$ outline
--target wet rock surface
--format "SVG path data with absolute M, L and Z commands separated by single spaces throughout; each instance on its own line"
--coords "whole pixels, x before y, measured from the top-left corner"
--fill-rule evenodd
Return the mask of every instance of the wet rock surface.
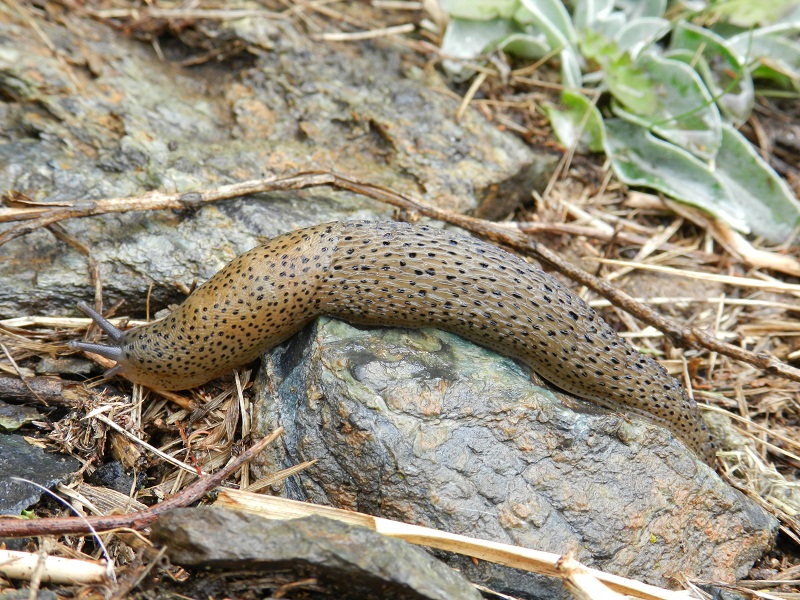
M 482 597 L 467 580 L 420 548 L 399 540 L 388 538 L 367 529 L 316 516 L 288 521 L 271 521 L 258 516 L 210 507 L 175 510 L 159 518 L 153 526 L 151 539 L 158 544 L 166 546 L 168 556 L 173 563 L 188 567 L 205 567 L 224 571 L 226 577 L 258 573 L 259 579 L 277 572 L 298 580 L 311 579 L 308 587 L 323 588 L 331 597 L 356 600 L 391 598 L 401 600 L 425 600 L 478 599 Z
M 0 434 L 0 515 L 16 515 L 37 502 L 43 493 L 41 489 L 24 482 L 17 481 L 11 477 L 23 478 L 38 484 L 46 489 L 64 481 L 80 467 L 80 462 L 73 457 L 48 452 L 26 441 L 22 436 L 11 434 Z
M 280 492 L 287 497 L 342 507 L 471 536 L 558 553 L 574 552 L 583 563 L 660 586 L 672 586 L 681 575 L 728 581 L 742 576 L 767 547 L 777 522 L 754 503 L 724 482 L 666 430 L 633 416 L 614 414 L 532 384 L 530 375 L 512 361 L 438 330 L 359 329 L 338 321 L 324 319 L 265 357 L 266 367 L 257 386 L 261 390 L 255 422 L 256 434 L 265 434 L 280 425 L 285 428 L 282 447 L 267 451 L 261 458 L 265 473 L 313 458 L 319 462 L 285 484 Z M 460 560 L 456 562 L 471 579 L 523 598 L 558 593 L 561 584 L 493 565 Z
M 73 18 L 65 28 L 60 21 L 41 20 L 42 33 L 58 41 L 58 57 L 22 23 L 5 23 L 0 65 L 0 131 L 0 191 L 17 190 L 37 202 L 53 203 L 139 195 L 148 191 L 185 192 L 251 179 L 311 170 L 331 170 L 416 195 L 442 207 L 465 211 L 477 205 L 480 190 L 504 181 L 534 163 L 537 154 L 512 135 L 502 132 L 471 109 L 456 123 L 458 100 L 431 88 L 445 85 L 419 70 L 402 47 L 391 42 L 362 45 L 317 43 L 285 21 L 242 19 L 221 22 L 219 36 L 243 41 L 255 54 L 242 60 L 183 67 L 179 63 L 193 50 L 164 41 L 165 60 L 154 49 L 92 19 Z M 390 218 L 394 209 L 353 194 L 318 188 L 309 191 L 250 196 L 184 211 L 129 212 L 63 222 L 63 230 L 87 247 L 98 265 L 108 304 L 122 298 L 131 314 L 141 315 L 152 283 L 151 305 L 157 310 L 184 297 L 178 286 L 206 279 L 239 254 L 278 232 L 344 218 Z M 37 230 L 0 247 L 0 319 L 27 314 L 75 314 L 75 302 L 92 297 L 86 256 L 46 230 Z M 74 85 L 75 72 L 85 68 L 79 89 Z

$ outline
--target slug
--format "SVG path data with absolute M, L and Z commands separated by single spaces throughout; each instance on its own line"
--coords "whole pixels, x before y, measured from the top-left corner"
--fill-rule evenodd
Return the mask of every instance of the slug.
M 716 447 L 693 399 L 656 361 L 637 352 L 611 329 L 586 303 L 551 276 L 514 255 L 482 241 L 432 227 L 393 222 L 333 222 L 287 233 L 240 255 L 189 296 L 184 303 L 163 320 L 121 332 L 82 302 L 78 305 L 97 322 L 112 340 L 111 346 L 72 341 L 71 348 L 92 352 L 118 362 L 114 370 L 132 381 L 154 388 L 173 390 L 197 386 L 257 358 L 263 352 L 287 339 L 315 318 L 325 314 L 357 324 L 415 328 L 429 326 L 446 330 L 520 361 L 560 389 L 615 410 L 630 410 L 665 426 L 707 463 L 713 465 Z

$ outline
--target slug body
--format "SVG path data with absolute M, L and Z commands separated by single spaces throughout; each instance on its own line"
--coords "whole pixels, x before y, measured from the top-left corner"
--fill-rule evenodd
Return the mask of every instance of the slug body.
M 316 317 L 327 315 L 360 324 L 417 328 L 427 326 L 444 329 L 524 363 L 542 377 L 567 392 L 617 410 L 631 410 L 667 427 L 709 464 L 714 464 L 714 444 L 696 405 L 680 384 L 655 361 L 633 350 L 587 304 L 552 277 L 514 255 L 482 241 L 431 227 L 391 222 L 337 222 L 286 233 L 236 258 L 197 290 L 165 319 L 121 333 L 106 323 L 104 328 L 114 341 L 113 347 L 73 342 L 73 347 L 97 352 L 118 362 L 117 370 L 132 381 L 160 389 L 183 389 L 199 385 L 257 358 L 259 354 L 287 339 Z

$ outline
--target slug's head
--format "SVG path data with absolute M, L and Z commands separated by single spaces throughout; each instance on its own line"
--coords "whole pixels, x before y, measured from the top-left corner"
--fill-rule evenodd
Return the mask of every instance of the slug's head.
M 86 303 L 82 301 L 77 304 L 78 308 L 93 320 L 108 336 L 111 344 L 98 344 L 79 341 L 72 341 L 68 344 L 71 349 L 94 353 L 110 360 L 116 361 L 116 365 L 104 373 L 104 379 L 116 375 L 122 375 L 131 381 L 159 389 L 182 389 L 181 382 L 177 382 L 159 376 L 151 370 L 144 368 L 145 360 L 137 360 L 138 356 L 136 352 L 135 343 L 131 342 L 129 334 L 118 329 Z
M 184 347 L 179 331 L 177 342 L 164 327 L 164 320 L 151 323 L 123 332 L 84 302 L 78 302 L 78 308 L 93 320 L 108 336 L 109 344 L 98 344 L 72 340 L 69 345 L 71 349 L 93 353 L 117 362 L 115 366 L 105 372 L 104 377 L 108 378 L 114 375 L 121 375 L 133 382 L 158 390 L 181 390 L 195 387 L 221 375 L 241 363 L 197 364 L 198 359 L 192 356 L 192 350 Z M 246 363 L 257 357 L 257 351 L 251 356 L 246 356 Z

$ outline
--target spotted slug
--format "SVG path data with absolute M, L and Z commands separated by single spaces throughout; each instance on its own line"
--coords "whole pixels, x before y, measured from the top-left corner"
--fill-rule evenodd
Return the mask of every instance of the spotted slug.
M 637 352 L 611 329 L 586 303 L 552 277 L 518 257 L 485 242 L 432 227 L 392 222 L 333 222 L 283 234 L 239 256 L 201 286 L 166 318 L 122 333 L 82 302 L 79 306 L 97 322 L 112 340 L 111 346 L 72 341 L 72 348 L 93 352 L 117 362 L 115 370 L 136 383 L 167 390 L 184 389 L 202 384 L 258 357 L 264 351 L 284 341 L 316 317 L 324 314 L 358 324 L 415 328 L 429 326 L 446 330 L 520 361 L 561 390 L 613 409 L 636 412 L 668 428 L 709 464 L 713 464 L 716 447 L 693 399 L 656 361 Z

